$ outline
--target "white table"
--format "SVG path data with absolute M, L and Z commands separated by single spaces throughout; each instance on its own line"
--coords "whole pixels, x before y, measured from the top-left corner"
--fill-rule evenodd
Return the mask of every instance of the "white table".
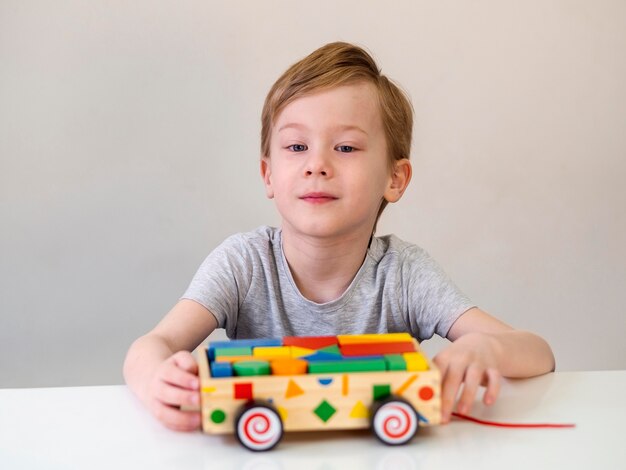
M 478 403 L 471 414 L 484 419 L 513 422 L 575 422 L 576 429 L 506 429 L 484 426 L 464 421 L 454 421 L 449 425 L 422 429 L 410 444 L 399 447 L 388 447 L 380 443 L 369 431 L 337 432 L 287 433 L 276 449 L 263 453 L 253 453 L 243 448 L 233 436 L 211 436 L 200 433 L 179 433 L 167 430 L 152 418 L 125 386 L 117 386 L 0 390 L 0 469 L 114 469 L 125 468 L 148 469 L 299 469 L 451 469 L 626 469 L 626 371 L 599 371 L 595 372 L 562 372 L 526 380 L 505 382 L 498 402 L 489 408 Z

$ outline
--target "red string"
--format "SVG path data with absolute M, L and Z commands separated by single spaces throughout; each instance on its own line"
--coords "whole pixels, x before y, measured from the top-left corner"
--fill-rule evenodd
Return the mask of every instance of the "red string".
M 538 424 L 536 423 L 531 424 L 517 423 L 507 423 L 488 421 L 479 419 L 469 416 L 454 412 L 453 411 L 452 415 L 458 418 L 484 425 L 491 426 L 511 428 L 572 428 L 576 426 L 575 424 L 565 424 L 543 423 Z

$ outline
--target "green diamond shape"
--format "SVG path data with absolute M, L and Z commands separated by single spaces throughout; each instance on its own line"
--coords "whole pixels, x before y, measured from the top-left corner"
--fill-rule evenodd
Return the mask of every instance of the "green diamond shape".
M 335 414 L 336 410 L 332 405 L 325 400 L 323 400 L 313 412 L 322 420 L 326 422 Z

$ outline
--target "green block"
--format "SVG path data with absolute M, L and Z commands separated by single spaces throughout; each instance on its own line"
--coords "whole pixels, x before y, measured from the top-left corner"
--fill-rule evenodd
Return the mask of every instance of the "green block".
M 230 348 L 216 348 L 214 349 L 216 357 L 225 356 L 252 356 L 252 347 L 232 347 Z
M 323 400 L 314 411 L 314 412 L 322 421 L 326 422 L 335 414 L 336 410 L 332 405 L 325 400 Z
M 387 370 L 392 371 L 402 371 L 406 370 L 406 362 L 401 354 L 391 354 L 387 355 L 384 355 L 385 363 L 386 361 Z
M 316 350 L 319 352 L 324 352 L 330 354 L 334 354 L 338 356 L 341 356 L 341 352 L 338 345 L 337 344 L 326 347 Z
M 245 361 L 235 362 L 233 365 L 233 370 L 236 376 L 249 376 L 270 375 L 270 366 L 268 361 L 258 360 L 252 361 Z
M 383 399 L 391 395 L 391 388 L 389 384 L 383 384 L 381 385 L 373 385 L 373 397 L 374 401 L 378 400 Z
M 309 363 L 309 373 L 331 373 L 354 372 L 363 372 L 386 371 L 386 363 L 384 359 L 370 359 L 372 360 L 360 359 L 355 360 L 343 359 L 345 360 L 329 361 L 314 361 Z

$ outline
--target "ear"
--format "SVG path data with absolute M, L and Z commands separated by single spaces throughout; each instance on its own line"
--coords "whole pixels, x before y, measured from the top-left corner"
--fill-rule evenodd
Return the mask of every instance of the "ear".
M 400 160 L 395 161 L 390 175 L 389 182 L 384 194 L 385 200 L 392 203 L 396 202 L 401 198 L 411 179 L 412 173 L 412 167 L 410 161 L 405 158 Z
M 271 181 L 271 166 L 270 162 L 269 157 L 262 156 L 260 163 L 260 171 L 262 176 L 266 191 L 266 196 L 270 199 L 274 198 L 274 193 Z

